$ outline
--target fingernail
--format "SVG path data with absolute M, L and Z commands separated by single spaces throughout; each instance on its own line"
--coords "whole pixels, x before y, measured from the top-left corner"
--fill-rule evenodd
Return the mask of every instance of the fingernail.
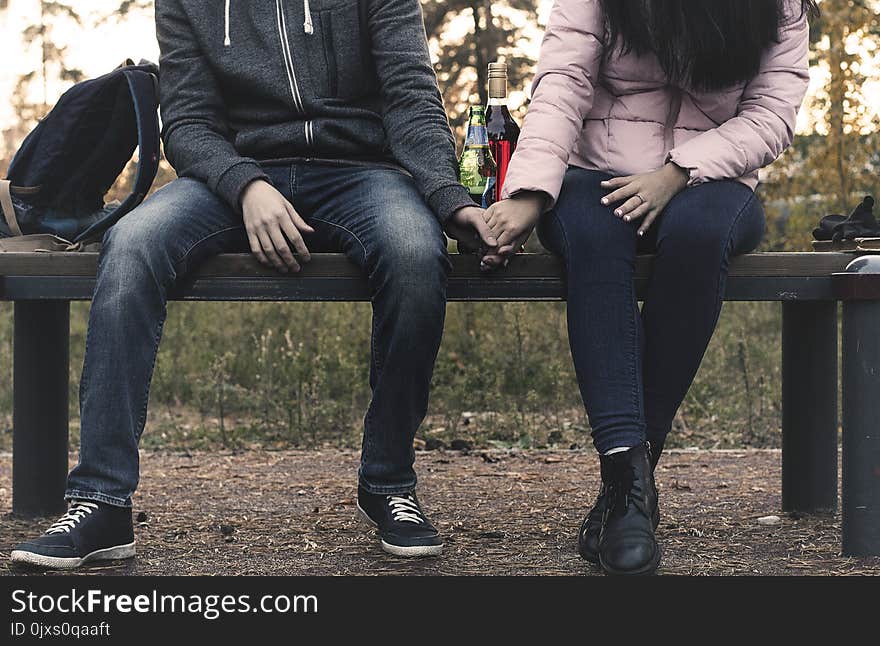
M 622 214 L 623 213 L 619 210 L 617 210 L 613 213 L 617 216 L 620 217 Z
M 644 231 L 643 230 L 639 230 L 638 233 L 639 236 L 643 236 L 644 235 Z
M 493 246 L 497 246 L 497 239 L 493 237 L 489 237 L 488 240 L 489 244 Z
M 602 204 L 604 205 L 608 203 L 608 199 L 606 198 L 602 198 L 601 201 Z
M 626 216 L 625 218 L 624 216 L 624 220 L 628 222 L 631 220 L 630 216 Z

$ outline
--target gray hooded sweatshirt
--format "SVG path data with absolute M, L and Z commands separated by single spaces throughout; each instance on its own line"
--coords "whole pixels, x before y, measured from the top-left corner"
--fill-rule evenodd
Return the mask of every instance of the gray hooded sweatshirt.
M 240 196 L 247 183 L 266 176 L 258 162 L 299 159 L 342 160 L 349 163 L 392 164 L 411 174 L 429 206 L 443 223 L 456 209 L 472 203 L 467 191 L 457 181 L 454 143 L 430 60 L 419 0 L 155 0 L 156 22 L 160 51 L 160 94 L 165 154 L 179 175 L 201 179 L 240 213 Z

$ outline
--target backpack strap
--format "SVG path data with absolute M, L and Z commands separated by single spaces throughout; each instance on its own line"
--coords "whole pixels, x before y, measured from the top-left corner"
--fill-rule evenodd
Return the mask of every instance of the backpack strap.
M 122 72 L 127 80 L 134 108 L 138 134 L 138 162 L 135 180 L 131 192 L 114 212 L 114 216 L 97 222 L 77 236 L 74 242 L 87 242 L 91 239 L 100 239 L 104 232 L 124 215 L 141 203 L 148 193 L 158 171 L 159 162 L 158 82 L 155 74 L 141 70 L 123 68 Z
M 0 204 L 7 224 L 12 234 L 16 236 L 22 236 L 22 231 L 17 221 L 11 197 L 11 182 L 8 180 L 0 180 Z
M 87 244 L 83 243 L 71 243 L 70 241 L 48 233 L 39 233 L 0 238 L 0 253 L 10 252 L 14 253 L 29 252 L 67 252 L 100 251 L 100 243 Z

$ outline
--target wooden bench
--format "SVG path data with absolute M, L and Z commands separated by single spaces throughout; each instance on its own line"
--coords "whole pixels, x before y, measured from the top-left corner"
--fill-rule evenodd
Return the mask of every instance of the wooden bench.
M 730 301 L 782 301 L 782 506 L 784 511 L 833 512 L 837 507 L 838 465 L 838 301 L 844 300 L 843 343 L 843 462 L 842 477 L 843 553 L 855 555 L 880 554 L 880 284 L 876 276 L 856 283 L 854 275 L 841 273 L 854 256 L 834 253 L 756 253 L 732 260 L 725 298 Z M 14 301 L 13 513 L 23 516 L 55 514 L 62 510 L 68 459 L 69 302 L 92 298 L 97 260 L 95 253 L 0 253 L 0 300 Z M 299 275 L 282 276 L 259 265 L 249 254 L 227 254 L 211 259 L 170 297 L 174 300 L 223 301 L 369 301 L 366 282 L 355 267 L 339 254 L 316 255 Z M 482 275 L 473 256 L 455 256 L 447 295 L 453 301 L 556 301 L 564 299 L 564 278 L 559 260 L 547 255 L 521 255 L 506 270 Z M 637 289 L 642 294 L 650 272 L 651 257 L 638 260 Z

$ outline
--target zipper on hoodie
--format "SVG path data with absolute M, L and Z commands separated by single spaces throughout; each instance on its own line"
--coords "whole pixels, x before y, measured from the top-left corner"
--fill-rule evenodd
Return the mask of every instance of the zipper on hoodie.
M 283 0 L 276 0 L 276 15 L 279 34 L 281 41 L 282 51 L 288 78 L 290 89 L 296 109 L 301 113 L 305 113 L 297 80 L 288 38 L 287 31 L 286 20 L 284 14 L 284 5 Z

